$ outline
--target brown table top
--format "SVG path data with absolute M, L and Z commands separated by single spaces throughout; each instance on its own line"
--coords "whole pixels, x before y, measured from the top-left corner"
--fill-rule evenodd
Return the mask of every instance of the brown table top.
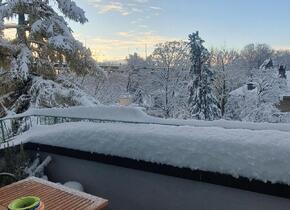
M 2 206 L 0 206 L 0 210 L 7 210 L 7 208 Z
M 4 187 L 0 188 L 0 210 L 2 210 L 2 206 L 7 207 L 11 201 L 20 197 L 33 195 L 39 197 L 43 201 L 45 206 L 45 210 L 98 210 L 102 209 L 107 206 L 108 200 L 101 198 L 85 193 L 81 192 L 71 189 L 59 184 L 57 184 L 47 181 L 33 177 L 31 177 Z

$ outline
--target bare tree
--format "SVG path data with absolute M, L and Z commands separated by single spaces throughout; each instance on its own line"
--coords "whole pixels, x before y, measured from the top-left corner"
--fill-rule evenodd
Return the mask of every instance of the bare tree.
M 221 111 L 222 116 L 224 116 L 225 110 L 225 104 L 226 104 L 229 93 L 229 91 L 231 91 L 230 83 L 234 82 L 232 81 L 233 74 L 239 73 L 234 70 L 237 70 L 235 65 L 233 69 L 233 66 L 239 58 L 239 54 L 238 51 L 234 50 L 229 50 L 225 48 L 221 48 L 223 49 L 212 49 L 211 52 L 211 65 L 216 75 L 215 76 L 214 83 L 213 81 L 214 92 L 218 100 Z
M 250 71 L 253 69 L 259 69 L 259 68 L 263 63 L 265 60 L 271 58 L 272 54 L 273 56 L 273 51 L 269 45 L 265 44 L 248 44 L 242 49 L 241 54 L 242 58 L 243 58 L 248 69 Z
M 186 78 L 188 74 L 190 66 L 189 61 L 188 46 L 186 42 L 180 41 L 172 41 L 174 42 L 169 42 L 158 44 L 149 59 L 152 67 L 153 84 L 151 84 L 155 87 L 155 91 L 154 97 L 159 100 L 159 103 L 155 105 L 162 109 L 164 112 L 165 117 L 173 117 L 173 110 L 176 108 L 177 98 L 182 97 L 182 95 L 186 94 L 186 90 L 181 88 L 186 88 Z

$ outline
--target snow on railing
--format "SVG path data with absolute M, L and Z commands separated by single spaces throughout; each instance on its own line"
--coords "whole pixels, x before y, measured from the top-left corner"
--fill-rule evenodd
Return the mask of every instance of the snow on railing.
M 51 125 L 63 123 L 74 122 L 83 122 L 106 123 L 116 123 L 139 124 L 146 124 L 165 125 L 177 127 L 180 126 L 208 127 L 221 127 L 227 129 L 238 129 L 261 130 L 274 130 L 285 131 L 290 132 L 289 125 L 284 124 L 276 125 L 280 123 L 252 123 L 246 124 L 245 122 L 233 121 L 198 121 L 198 124 L 194 121 L 178 120 L 168 120 L 156 118 L 148 120 L 146 119 L 143 121 L 137 121 L 138 119 L 129 120 L 115 119 L 117 120 L 111 119 L 93 118 L 96 116 L 84 116 L 86 117 L 75 116 L 71 117 L 67 115 L 61 116 L 54 115 L 50 115 L 33 113 L 29 113 L 25 114 L 21 114 L 13 116 L 0 119 L 0 142 L 6 142 L 12 140 L 15 136 L 19 135 L 33 127 L 39 125 Z M 279 113 L 279 118 L 285 117 L 289 117 L 289 113 Z
M 13 137 L 18 135 L 28 130 L 32 127 L 32 123 L 30 115 L 26 117 L 10 119 L 0 119 L 0 143 L 6 142 L 12 139 Z
M 12 138 L 19 135 L 35 126 L 40 125 L 53 125 L 62 123 L 75 122 L 84 122 L 105 123 L 117 123 L 140 124 L 154 124 L 161 125 L 178 126 L 182 125 L 168 123 L 148 122 L 132 121 L 118 120 L 90 118 L 74 117 L 70 117 L 39 115 L 35 115 L 26 116 L 12 117 L 8 117 L 0 119 L 0 143 L 7 142 L 14 139 Z

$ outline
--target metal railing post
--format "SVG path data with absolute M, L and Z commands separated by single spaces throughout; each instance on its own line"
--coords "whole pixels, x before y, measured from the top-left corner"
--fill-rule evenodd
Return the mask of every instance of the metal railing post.
M 3 142 L 5 142 L 5 138 L 4 127 L 3 120 L 0 120 L 0 125 L 2 134 Z

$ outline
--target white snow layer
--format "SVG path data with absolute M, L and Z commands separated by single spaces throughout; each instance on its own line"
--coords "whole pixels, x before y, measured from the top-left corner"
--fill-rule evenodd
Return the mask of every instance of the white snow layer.
M 141 124 L 115 123 L 99 123 L 77 122 L 75 123 L 67 123 L 50 126 L 39 126 L 17 137 L 15 141 L 31 142 L 68 148 L 84 151 L 129 158 L 136 160 L 142 160 L 157 163 L 166 164 L 178 167 L 184 168 L 196 169 L 233 175 L 235 177 L 241 176 L 264 181 L 276 182 L 290 184 L 290 132 L 264 130 L 228 129 L 212 127 L 175 126 L 163 125 Z
M 180 126 L 185 125 L 199 127 L 219 127 L 229 129 L 238 129 L 261 130 L 271 130 L 290 131 L 290 123 L 262 123 L 246 122 L 223 120 L 210 121 L 194 120 L 163 119 L 161 118 L 152 117 L 143 112 L 141 108 L 132 107 L 116 106 L 112 106 L 97 105 L 89 107 L 80 107 L 58 108 L 36 109 L 31 109 L 24 113 L 15 115 L 11 118 L 20 117 L 34 115 L 57 116 L 62 117 L 66 117 L 88 119 L 99 119 L 104 120 L 123 121 L 143 123 L 152 123 L 170 125 L 175 125 Z M 6 119 L 11 117 L 9 115 Z
M 84 192 L 84 188 L 83 188 L 82 184 L 78 183 L 80 182 L 72 181 L 67 181 L 69 182 L 64 183 L 64 187 L 65 186 L 72 189 L 82 192 Z

